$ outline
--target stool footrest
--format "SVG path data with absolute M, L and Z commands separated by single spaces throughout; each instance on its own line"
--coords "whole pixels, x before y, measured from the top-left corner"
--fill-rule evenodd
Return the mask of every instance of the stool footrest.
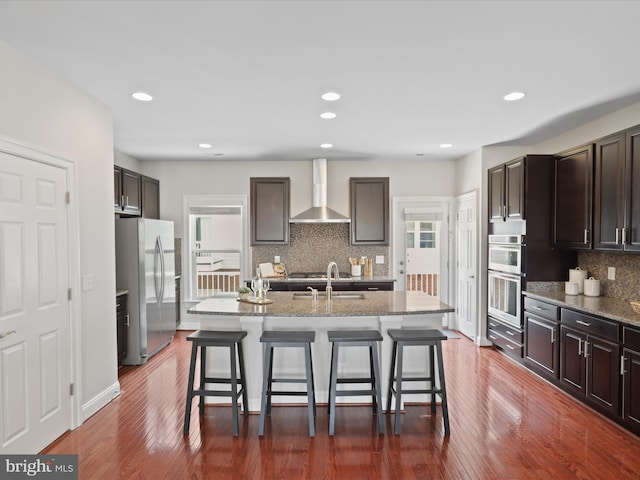
M 204 383 L 216 383 L 227 384 L 231 384 L 232 382 L 230 378 L 221 378 L 209 377 L 205 377 L 203 380 Z M 239 385 L 243 379 L 239 378 L 236 381 Z
M 402 377 L 402 381 L 403 383 L 408 381 L 411 382 L 424 381 L 434 381 L 434 379 L 429 377 Z M 392 381 L 397 382 L 397 377 L 394 377 Z
M 336 396 L 360 396 L 364 395 L 369 396 L 375 395 L 377 393 L 376 390 L 337 390 L 335 393 Z
M 350 378 L 345 377 L 341 378 L 338 378 L 337 381 L 338 384 L 346 384 L 365 383 L 371 383 L 375 380 L 371 378 L 366 378 L 354 377 Z
M 272 378 L 271 381 L 273 383 L 307 383 L 307 379 L 294 378 L 296 379 L 278 378 Z
M 442 394 L 442 390 L 438 389 L 434 390 L 428 389 L 402 389 L 402 394 L 416 394 L 420 393 L 437 394 Z M 392 389 L 393 393 L 396 393 L 396 388 Z
M 231 391 L 211 390 L 193 390 L 193 396 L 220 396 L 220 397 L 224 396 L 231 397 L 236 396 L 236 398 L 239 398 L 243 392 L 243 389 L 241 389 L 236 392 Z
M 267 394 L 272 396 L 275 395 L 298 396 L 305 396 L 305 397 L 309 394 L 305 391 L 268 391 Z

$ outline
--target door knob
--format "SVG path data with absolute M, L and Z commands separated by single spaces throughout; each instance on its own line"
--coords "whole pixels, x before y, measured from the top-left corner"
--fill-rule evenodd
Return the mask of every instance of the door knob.
M 405 273 L 404 270 L 401 269 L 399 272 L 400 274 L 404 274 Z

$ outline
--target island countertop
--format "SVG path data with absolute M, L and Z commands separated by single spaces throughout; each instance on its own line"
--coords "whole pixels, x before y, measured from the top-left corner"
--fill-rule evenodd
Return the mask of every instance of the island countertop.
M 438 300 L 405 292 L 393 291 L 380 291 L 346 292 L 333 292 L 333 300 L 327 302 L 325 297 L 321 291 L 317 302 L 313 302 L 308 292 L 270 292 L 266 297 L 274 303 L 260 305 L 239 301 L 234 297 L 214 297 L 203 301 L 187 310 L 191 314 L 282 317 L 341 317 L 403 315 L 438 314 L 454 312 L 454 308 Z

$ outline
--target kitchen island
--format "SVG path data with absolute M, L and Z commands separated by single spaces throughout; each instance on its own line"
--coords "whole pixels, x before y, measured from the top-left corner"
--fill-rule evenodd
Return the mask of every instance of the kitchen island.
M 320 290 L 318 300 L 314 302 L 309 292 L 269 292 L 268 299 L 274 303 L 258 305 L 239 301 L 233 297 L 216 297 L 208 299 L 190 308 L 187 313 L 198 315 L 201 330 L 245 330 L 248 334 L 244 341 L 247 387 L 250 411 L 259 411 L 263 360 L 260 339 L 263 330 L 277 329 L 284 330 L 314 330 L 317 334 L 312 349 L 316 394 L 316 400 L 321 403 L 327 403 L 330 360 L 330 345 L 327 339 L 327 330 L 354 329 L 377 329 L 382 333 L 381 358 L 383 403 L 386 399 L 392 346 L 387 333 L 388 329 L 407 328 L 446 328 L 446 314 L 455 311 L 452 307 L 435 299 L 420 295 L 397 291 L 333 292 L 333 299 L 329 302 Z M 338 368 L 339 375 L 365 376 L 369 367 L 369 360 L 365 350 L 361 348 L 349 348 L 341 350 Z M 274 371 L 289 377 L 298 375 L 302 378 L 304 374 L 304 365 L 301 353 L 294 349 L 281 349 L 274 358 Z M 229 366 L 228 353 L 213 348 L 207 357 L 207 375 L 228 376 Z M 409 349 L 405 355 L 405 371 L 423 375 L 427 365 L 426 349 Z M 300 401 L 294 397 L 282 397 L 281 401 Z M 366 397 L 352 397 L 360 404 Z M 340 397 L 343 402 L 351 401 L 351 397 Z M 407 395 L 406 401 L 412 401 L 411 395 Z M 426 401 L 423 395 L 418 401 Z

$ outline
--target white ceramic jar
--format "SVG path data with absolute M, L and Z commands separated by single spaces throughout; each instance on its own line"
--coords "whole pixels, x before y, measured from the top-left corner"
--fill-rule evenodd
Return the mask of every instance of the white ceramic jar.
M 600 296 L 600 281 L 592 277 L 584 280 L 584 296 L 590 296 L 595 297 Z
M 584 281 L 588 276 L 587 270 L 581 270 L 579 266 L 574 269 L 569 269 L 569 283 L 577 283 L 579 287 L 579 293 L 582 294 L 584 290 Z
M 578 295 L 579 293 L 579 284 L 574 282 L 565 282 L 565 294 L 570 295 Z

